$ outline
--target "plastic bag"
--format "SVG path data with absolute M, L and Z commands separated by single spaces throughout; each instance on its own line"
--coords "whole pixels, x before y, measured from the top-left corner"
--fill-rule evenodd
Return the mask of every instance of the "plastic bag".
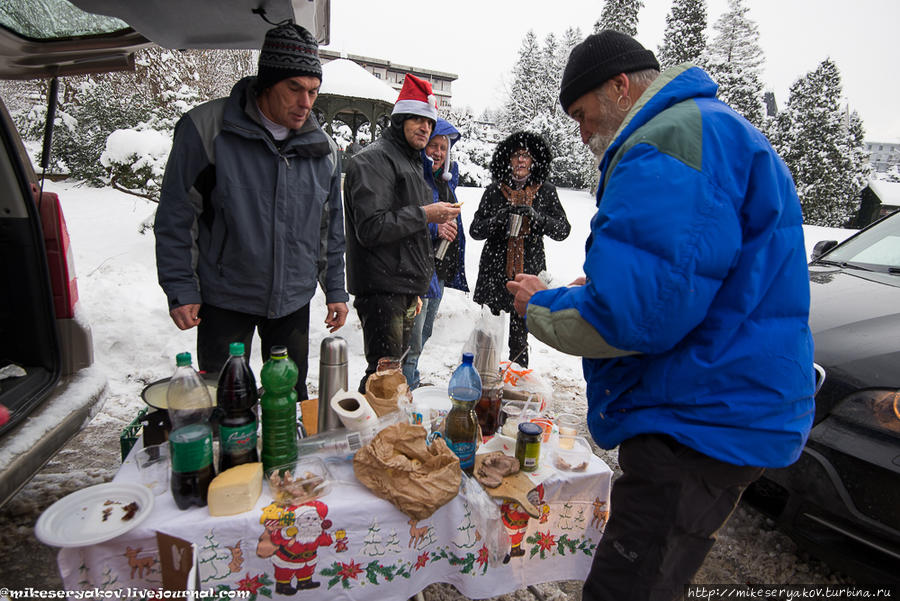
M 403 422 L 388 427 L 378 433 L 372 441 L 357 452 L 353 459 L 354 471 L 357 479 L 377 496 L 390 502 L 408 516 L 417 520 L 428 518 L 440 507 L 452 500 L 458 493 L 462 474 L 458 459 L 442 438 L 435 438 L 429 446 L 426 442 L 426 429 Z
M 511 548 L 510 538 L 503 524 L 499 507 L 475 478 L 463 475 L 462 493 L 466 500 L 471 513 L 472 520 L 488 552 L 488 566 L 495 567 L 501 565 Z
M 463 347 L 462 352 L 471 352 L 474 356 L 474 366 L 481 373 L 497 373 L 500 363 L 500 358 L 504 347 L 506 320 L 502 314 L 496 316 L 486 307 L 482 305 L 480 317 Z
M 516 363 L 504 361 L 499 364 L 503 378 L 503 398 L 509 400 L 533 401 L 539 405 L 538 412 L 542 412 L 546 410 L 548 404 L 553 398 L 553 387 L 531 369 L 522 367 Z

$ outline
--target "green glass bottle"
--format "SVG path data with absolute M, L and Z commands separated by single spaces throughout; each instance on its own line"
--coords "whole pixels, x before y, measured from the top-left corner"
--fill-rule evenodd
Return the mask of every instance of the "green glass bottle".
M 260 401 L 262 412 L 262 459 L 264 470 L 294 462 L 298 456 L 297 437 L 297 394 L 294 388 L 298 377 L 298 366 L 288 355 L 286 346 L 275 346 L 270 349 L 270 357 L 263 366 L 260 373 L 260 378 L 264 391 Z

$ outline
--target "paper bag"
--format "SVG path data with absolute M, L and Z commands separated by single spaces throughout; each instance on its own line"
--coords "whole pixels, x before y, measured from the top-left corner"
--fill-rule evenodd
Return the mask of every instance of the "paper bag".
M 423 427 L 399 422 L 380 431 L 371 442 L 357 451 L 353 460 L 355 477 L 377 496 L 390 502 L 407 515 L 417 520 L 422 520 L 432 515 L 437 509 L 453 499 L 458 493 L 462 475 L 458 459 L 442 438 L 435 438 L 429 447 L 426 443 L 426 431 Z
M 392 370 L 382 374 L 374 373 L 370 375 L 366 382 L 365 393 L 366 398 L 378 417 L 381 417 L 395 411 L 406 403 L 410 403 L 412 398 L 405 376 L 400 370 Z

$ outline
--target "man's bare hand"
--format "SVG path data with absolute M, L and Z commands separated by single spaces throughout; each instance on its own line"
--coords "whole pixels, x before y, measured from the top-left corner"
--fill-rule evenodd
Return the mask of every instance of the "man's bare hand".
M 201 304 L 187 304 L 175 308 L 170 311 L 170 316 L 177 327 L 181 330 L 187 330 L 196 326 L 200 323 L 199 312 Z
M 417 297 L 417 301 L 415 311 L 415 316 L 418 316 L 421 312 L 423 304 L 423 301 L 421 297 Z
M 346 303 L 340 302 L 342 303 L 327 303 L 327 313 L 325 323 L 328 327 L 329 332 L 333 333 L 344 325 L 348 314 L 348 308 Z
M 580 276 L 570 283 L 568 286 L 582 286 L 586 284 L 586 277 L 584 276 Z
M 457 225 L 456 220 L 452 220 L 442 224 L 437 225 L 438 232 L 438 236 L 449 241 L 453 241 L 457 235 Z
M 537 276 L 528 274 L 518 274 L 514 281 L 507 282 L 506 286 L 509 292 L 514 295 L 514 308 L 519 315 L 524 317 L 526 312 L 527 306 L 534 293 L 538 291 L 547 289 L 547 287 Z
M 462 209 L 458 206 L 450 203 L 442 202 L 437 202 L 426 205 L 422 207 L 425 213 L 427 222 L 439 224 L 454 220 Z

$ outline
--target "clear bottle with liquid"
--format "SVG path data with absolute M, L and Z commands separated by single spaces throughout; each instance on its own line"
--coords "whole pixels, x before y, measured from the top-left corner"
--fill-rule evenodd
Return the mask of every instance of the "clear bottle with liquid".
M 209 485 L 215 474 L 213 464 L 212 429 L 209 422 L 214 406 L 205 382 L 193 368 L 190 353 L 185 352 L 176 355 L 176 369 L 169 383 L 167 393 L 167 409 L 172 426 L 169 441 L 172 471 L 170 485 L 174 500 L 179 509 L 206 505 Z
M 459 457 L 461 469 L 468 474 L 472 474 L 478 441 L 478 421 L 475 411 L 476 404 L 481 397 L 482 385 L 480 376 L 473 364 L 473 353 L 463 353 L 462 362 L 455 370 L 450 380 L 448 391 L 453 406 L 445 418 L 445 432 L 444 437 L 451 450 Z

